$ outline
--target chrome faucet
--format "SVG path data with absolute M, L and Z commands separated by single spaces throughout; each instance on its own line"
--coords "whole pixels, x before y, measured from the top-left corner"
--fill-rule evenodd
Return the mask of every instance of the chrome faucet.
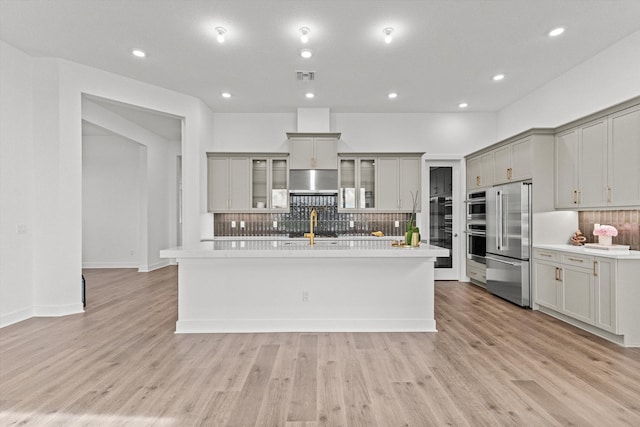
M 315 238 L 314 229 L 314 225 L 316 228 L 318 224 L 317 213 L 317 212 L 315 208 L 313 208 L 310 214 L 309 223 L 309 233 L 305 233 L 303 237 L 311 239 L 310 240 L 310 245 L 314 245 L 314 236 Z

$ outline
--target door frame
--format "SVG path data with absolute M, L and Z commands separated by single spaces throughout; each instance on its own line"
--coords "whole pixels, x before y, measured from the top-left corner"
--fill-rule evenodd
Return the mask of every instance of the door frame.
M 430 167 L 451 167 L 452 171 L 453 222 L 452 227 L 453 236 L 452 249 L 452 267 L 447 269 L 439 268 L 435 269 L 435 280 L 460 280 L 466 268 L 465 242 L 463 238 L 463 228 L 465 223 L 464 208 L 464 202 L 465 196 L 464 191 L 466 181 L 464 163 L 464 157 L 451 155 L 432 155 L 424 154 L 423 159 L 422 188 L 427 190 L 423 192 L 422 198 L 423 214 L 423 227 L 430 216 L 430 206 L 429 202 L 430 182 Z

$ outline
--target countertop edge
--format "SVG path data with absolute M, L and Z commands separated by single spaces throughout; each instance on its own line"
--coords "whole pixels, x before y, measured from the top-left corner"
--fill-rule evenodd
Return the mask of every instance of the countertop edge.
M 567 244 L 533 244 L 531 248 L 538 249 L 545 249 L 576 254 L 595 256 L 606 258 L 610 258 L 624 260 L 640 260 L 640 251 L 635 251 L 631 250 L 627 252 L 607 252 L 603 250 L 591 249 L 580 246 L 575 246 Z

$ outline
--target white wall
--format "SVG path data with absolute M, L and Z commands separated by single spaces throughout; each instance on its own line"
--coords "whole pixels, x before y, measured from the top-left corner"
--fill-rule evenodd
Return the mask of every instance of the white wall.
M 115 136 L 83 136 L 82 204 L 83 208 L 82 245 L 82 255 L 83 267 L 138 267 L 140 263 L 141 248 L 139 242 L 139 202 L 140 185 L 146 185 L 146 180 L 142 183 L 139 175 L 140 150 L 146 148 L 130 140 Z
M 141 145 L 140 152 L 135 154 L 136 160 L 135 168 L 139 176 L 135 201 L 138 212 L 135 231 L 140 241 L 128 251 L 128 263 L 124 263 L 124 259 L 121 254 L 116 259 L 93 257 L 89 259 L 83 257 L 83 265 L 97 267 L 103 266 L 120 267 L 132 267 L 131 262 L 137 261 L 139 270 L 145 272 L 167 265 L 169 260 L 159 258 L 159 250 L 176 245 L 175 223 L 176 219 L 176 155 L 179 154 L 180 143 L 168 140 L 118 114 L 112 112 L 85 98 L 82 107 L 82 119 L 90 122 L 125 138 L 125 141 L 133 141 Z M 84 254 L 97 254 L 95 248 L 105 243 L 99 240 L 88 239 L 83 236 L 83 243 L 94 249 L 83 250 Z M 132 250 L 138 255 L 134 258 L 129 254 Z M 114 247 L 114 251 L 122 251 L 121 247 Z M 100 222 L 90 222 L 96 226 L 100 226 Z M 84 176 L 92 171 L 83 171 Z M 109 185 L 108 181 L 104 181 L 105 186 Z M 105 233 L 103 229 L 98 234 Z M 113 232 L 118 232 L 116 227 Z
M 31 316 L 58 316 L 82 311 L 80 278 L 82 265 L 82 165 L 81 102 L 83 93 L 184 117 L 181 155 L 185 164 L 183 171 L 183 247 L 199 245 L 200 229 L 200 215 L 206 202 L 201 199 L 202 143 L 212 139 L 213 120 L 210 110 L 196 98 L 60 59 L 30 58 L 5 43 L 0 41 L 2 58 L 0 70 L 2 81 L 2 163 L 12 163 L 2 175 L 21 178 L 26 205 L 11 209 L 8 203 L 2 203 L 0 216 L 9 220 L 2 228 L 1 262 L 18 266 L 25 271 L 2 273 L 0 288 L 4 306 L 1 320 L 5 325 Z M 24 220 L 30 233 L 30 242 L 25 241 L 27 252 L 32 252 L 32 258 L 18 254 L 19 248 L 9 230 L 15 230 L 15 222 Z M 17 194 L 2 181 L 3 198 L 14 200 Z M 29 156 L 33 152 L 33 164 L 17 165 L 16 159 Z M 26 145 L 14 153 L 14 141 L 26 139 Z M 30 304 L 24 307 L 29 296 Z M 12 98 L 22 98 L 13 103 Z M 29 194 L 31 184 L 34 192 Z
M 496 115 L 492 113 L 408 114 L 357 114 L 335 113 L 331 115 L 331 131 L 343 133 L 337 150 L 345 152 L 424 152 L 435 155 L 449 154 L 454 155 L 466 154 L 490 144 L 496 142 Z M 288 114 L 249 114 L 215 113 L 214 139 L 202 147 L 204 151 L 263 151 L 284 152 L 289 151 L 285 132 L 296 131 L 296 112 Z
M 499 112 L 498 117 L 498 139 L 503 139 L 534 127 L 556 127 L 640 95 L 640 31 L 637 31 L 564 74 Z
M 0 112 L 0 327 L 7 325 L 31 316 L 33 309 L 33 288 L 34 212 L 35 207 L 34 186 L 33 105 L 32 62 L 30 57 L 0 41 Z

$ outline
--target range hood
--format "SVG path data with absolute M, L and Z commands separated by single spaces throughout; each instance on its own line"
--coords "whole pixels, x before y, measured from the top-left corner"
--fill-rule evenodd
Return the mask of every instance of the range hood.
M 338 170 L 290 170 L 289 178 L 290 176 L 289 189 L 290 193 L 334 194 L 338 192 Z

